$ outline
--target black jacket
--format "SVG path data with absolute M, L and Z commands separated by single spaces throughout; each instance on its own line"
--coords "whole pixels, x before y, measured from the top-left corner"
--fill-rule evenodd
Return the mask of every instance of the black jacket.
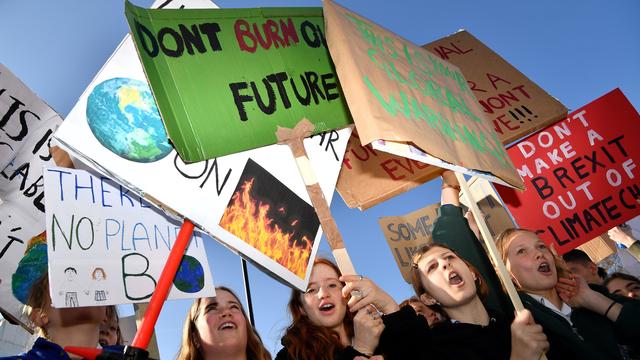
M 395 313 L 388 315 L 385 321 L 385 329 L 383 333 L 384 343 L 381 337 L 381 345 L 392 344 L 392 349 L 381 349 L 385 359 L 421 359 L 454 360 L 461 359 L 494 360 L 509 359 L 511 350 L 511 343 L 510 326 L 507 320 L 498 313 L 490 312 L 491 322 L 486 326 L 447 321 L 439 324 L 430 329 L 424 317 L 417 315 L 411 306 L 405 306 Z
M 603 360 L 610 359 L 623 359 L 619 345 L 627 344 L 632 345 L 640 345 L 640 303 L 636 300 L 609 294 L 604 295 L 624 305 L 617 320 L 613 322 L 601 315 L 586 309 L 578 308 L 572 309 L 571 318 L 573 326 L 564 318 L 551 310 L 527 294 L 519 293 L 524 305 L 532 314 L 536 323 L 542 326 L 550 344 L 550 349 L 547 353 L 548 360 L 559 359 Z

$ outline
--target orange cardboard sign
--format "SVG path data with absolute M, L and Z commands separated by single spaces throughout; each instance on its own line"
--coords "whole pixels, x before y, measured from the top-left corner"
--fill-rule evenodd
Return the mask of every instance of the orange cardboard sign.
M 490 120 L 493 127 L 504 144 L 510 143 L 536 130 L 566 117 L 567 113 L 567 108 L 513 66 L 467 31 L 463 30 L 422 47 L 437 55 L 440 59 L 445 60 L 459 67 L 466 79 L 482 110 Z

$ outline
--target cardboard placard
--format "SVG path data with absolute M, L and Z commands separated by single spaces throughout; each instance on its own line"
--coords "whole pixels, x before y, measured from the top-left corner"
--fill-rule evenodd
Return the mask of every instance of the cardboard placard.
M 485 117 L 460 70 L 453 65 L 436 57 L 425 50 L 330 1 L 324 1 L 325 25 L 329 49 L 348 104 L 363 145 L 372 144 L 373 148 L 456 171 L 483 176 L 491 180 L 522 188 L 523 184 L 497 135 Z
M 566 117 L 568 109 L 513 66 L 467 31 L 461 30 L 451 35 L 422 46 L 439 57 L 459 67 L 466 79 L 482 110 L 490 120 L 493 127 L 504 145 L 512 142 L 534 131 Z
M 127 2 L 125 11 L 140 56 L 170 138 L 184 162 L 200 161 L 277 143 L 275 134 L 277 127 L 292 128 L 303 118 L 307 118 L 315 125 L 314 134 L 345 127 L 351 123 L 323 38 L 323 21 L 321 8 L 283 8 L 164 11 L 139 8 Z
M 606 233 L 601 235 L 594 238 L 577 247 L 579 249 L 585 252 L 594 263 L 598 263 L 613 254 L 617 252 L 616 246 L 614 241 L 610 239 Z
M 266 272 L 299 289 L 306 289 L 312 263 L 318 248 L 322 232 L 310 215 L 305 215 L 305 220 L 297 217 L 299 210 L 311 208 L 309 197 L 293 156 L 287 145 L 274 145 L 197 163 L 185 164 L 162 135 L 155 142 L 151 135 L 145 137 L 145 130 L 164 131 L 131 38 L 127 37 L 85 91 L 55 135 L 56 140 L 81 160 L 180 218 L 188 218 L 201 229 L 231 249 L 240 253 Z M 331 200 L 350 129 L 344 129 L 312 136 L 303 141 L 313 169 L 327 200 Z M 238 210 L 254 215 L 243 224 L 234 223 Z M 139 103 L 131 103 L 129 108 L 120 107 L 121 97 L 141 99 Z M 86 115 L 92 111 L 105 115 L 95 121 Z M 137 144 L 144 139 L 152 139 L 144 143 L 150 151 L 141 151 Z
M 347 146 L 336 188 L 348 207 L 364 210 L 424 183 L 438 176 L 442 169 L 424 163 L 416 160 L 401 157 L 382 151 L 375 150 L 371 145 L 362 146 L 356 131 L 354 130 Z
M 50 145 L 52 134 L 62 122 L 61 117 L 4 66 L 0 63 L 0 221 L 0 307 L 25 324 L 30 323 L 22 316 L 22 304 L 14 298 L 11 288 L 11 277 L 24 253 L 28 240 L 45 230 L 43 166 L 55 164 Z
M 503 144 L 507 144 L 553 122 L 566 117 L 567 109 L 558 101 L 467 31 L 462 30 L 451 35 L 422 46 L 440 58 L 458 66 L 466 79 L 481 108 Z M 412 167 L 397 156 L 375 151 L 368 144 L 365 148 L 355 139 L 351 139 L 348 145 L 343 168 L 338 180 L 337 189 L 344 201 L 352 208 L 366 209 L 438 176 L 442 169 L 428 165 L 421 168 Z M 372 186 L 361 186 L 364 182 Z
M 526 180 L 527 190 L 520 192 L 502 187 L 496 188 L 520 227 L 543 232 L 539 235 L 549 244 L 553 243 L 560 255 L 605 232 L 611 228 L 640 214 L 640 186 L 638 182 L 640 157 L 640 148 L 635 135 L 640 132 L 640 115 L 618 88 L 572 113 L 565 119 L 530 136 L 513 145 L 508 151 L 520 174 Z
M 411 267 L 413 255 L 421 246 L 432 242 L 431 232 L 438 215 L 437 211 L 441 204 L 433 204 L 420 209 L 408 214 L 400 216 L 396 216 L 380 217 L 378 220 L 397 265 L 405 281 L 411 285 Z
M 44 170 L 44 180 L 46 203 L 47 244 L 50 292 L 53 306 L 58 308 L 109 305 L 149 301 L 180 229 L 181 222 L 169 218 L 160 211 L 121 185 L 106 177 L 93 175 L 87 171 L 53 167 Z M 211 297 L 215 295 L 215 288 L 201 235 L 194 231 L 168 295 L 168 299 Z

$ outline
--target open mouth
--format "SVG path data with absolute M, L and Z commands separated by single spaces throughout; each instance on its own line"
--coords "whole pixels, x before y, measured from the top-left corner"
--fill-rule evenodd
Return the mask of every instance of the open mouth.
M 330 303 L 328 303 L 321 305 L 319 308 L 322 313 L 325 313 L 331 311 L 333 308 L 334 310 L 335 305 Z
M 99 343 L 101 347 L 104 347 L 108 345 L 106 339 L 99 339 Z
M 451 272 L 449 275 L 449 284 L 454 285 L 458 285 L 462 283 L 463 283 L 463 279 L 455 272 Z
M 542 262 L 538 267 L 538 271 L 544 274 L 548 274 L 552 271 L 551 270 L 549 263 L 545 262 Z
M 237 327 L 235 323 L 231 322 L 224 322 L 226 323 L 222 323 L 218 328 L 218 330 L 223 330 L 236 329 Z

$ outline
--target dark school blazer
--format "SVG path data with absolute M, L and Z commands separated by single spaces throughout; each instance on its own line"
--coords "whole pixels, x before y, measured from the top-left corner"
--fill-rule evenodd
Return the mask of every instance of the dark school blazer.
M 617 320 L 613 322 L 601 315 L 586 309 L 574 308 L 570 316 L 573 326 L 564 318 L 525 293 L 519 293 L 525 307 L 531 312 L 536 323 L 542 326 L 550 344 L 550 349 L 547 353 L 548 359 L 574 359 L 589 360 L 623 359 L 619 344 L 632 345 L 640 344 L 640 301 L 609 294 L 604 295 L 622 304 L 623 308 Z

